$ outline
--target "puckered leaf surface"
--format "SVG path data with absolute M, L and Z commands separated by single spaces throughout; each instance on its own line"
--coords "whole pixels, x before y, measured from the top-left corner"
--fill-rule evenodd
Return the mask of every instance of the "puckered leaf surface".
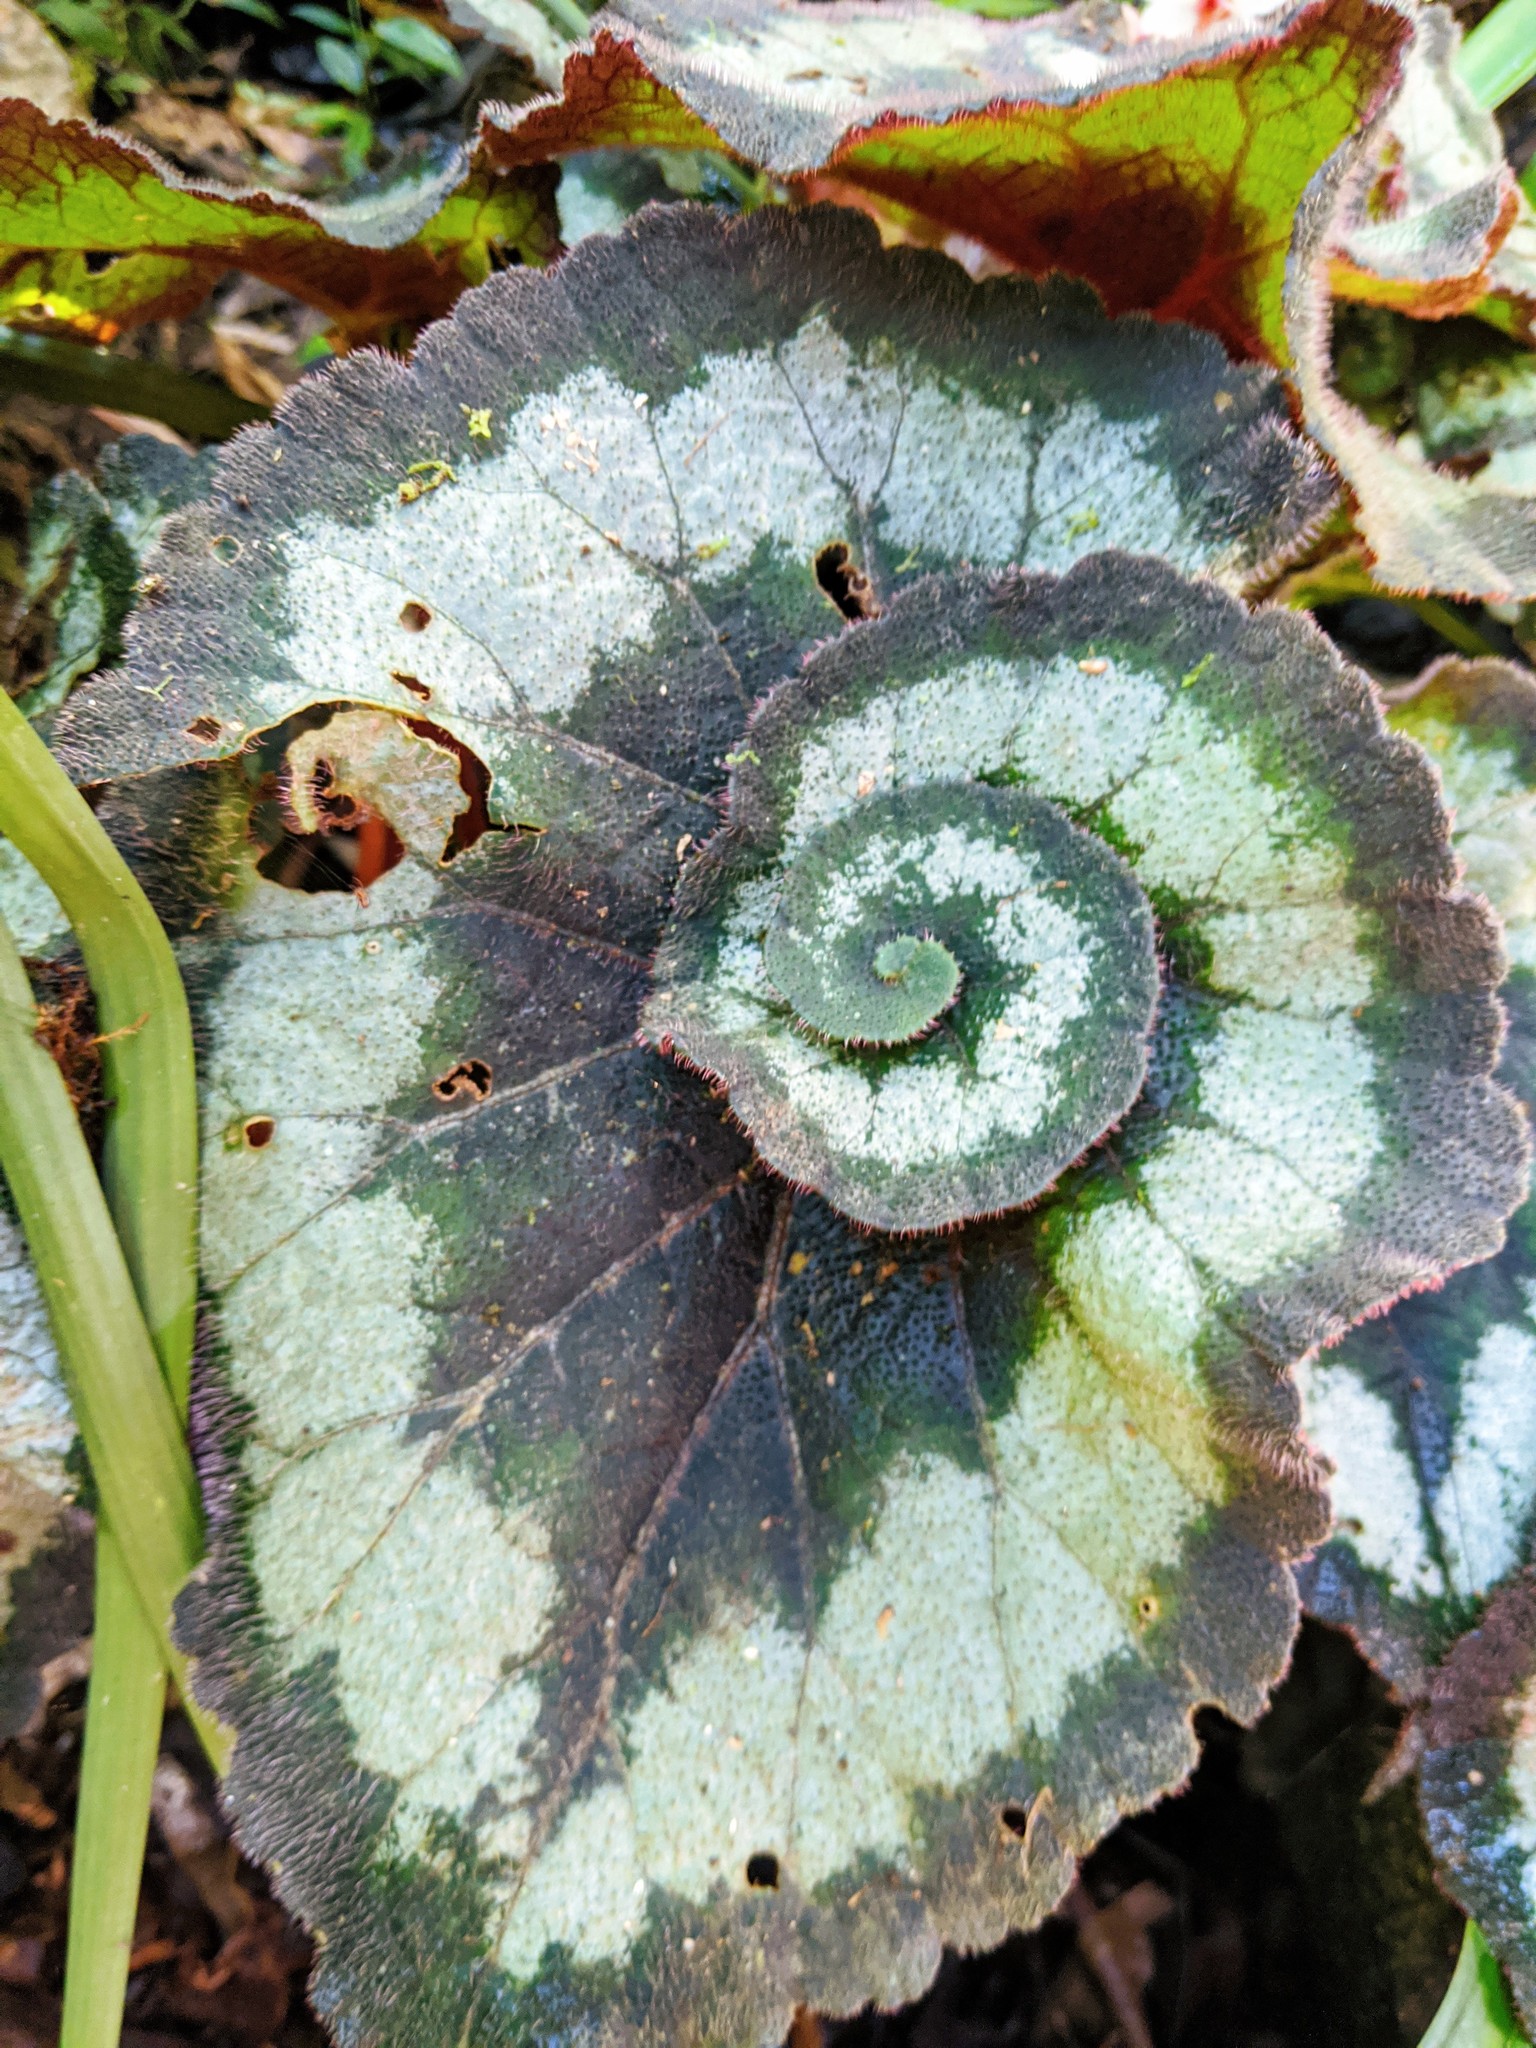
M 1340 1530 L 1319 1556 L 1300 1569 L 1303 1596 L 1311 1612 L 1354 1629 L 1377 1665 L 1410 1695 L 1424 1691 L 1429 1671 L 1474 1618 L 1487 1595 L 1525 1559 L 1536 1528 L 1536 1203 L 1528 1201 L 1511 1221 L 1506 1247 L 1496 1258 L 1453 1277 L 1441 1291 L 1410 1299 L 1301 1369 L 1307 1435 L 1337 1467 L 1331 1490 Z M 1483 892 L 1503 921 L 1511 971 L 1502 992 L 1510 1020 L 1499 1074 L 1529 1108 L 1536 1102 L 1536 685 L 1526 671 L 1500 661 L 1439 663 L 1391 714 L 1393 725 L 1423 744 L 1442 775 L 1468 883 Z
M 1402 11 L 1370 0 L 1320 0 L 1278 8 L 1261 24 L 1174 43 L 1128 40 L 1128 23 L 1087 8 L 1066 8 L 1031 21 L 997 21 L 919 0 L 784 0 L 766 9 L 754 0 L 629 0 L 599 17 L 593 46 L 568 58 L 562 100 L 520 110 L 495 148 L 502 161 L 532 162 L 607 145 L 728 148 L 782 177 L 801 193 L 863 207 L 908 239 L 981 250 L 1038 276 L 1061 270 L 1091 279 L 1113 313 L 1136 308 L 1209 326 L 1241 354 L 1286 360 L 1281 288 L 1294 214 L 1309 179 L 1377 103 L 1409 28 Z
M 492 248 L 512 248 L 525 260 L 542 261 L 554 251 L 547 181 L 456 159 L 371 200 L 331 207 L 266 194 L 222 191 L 184 178 L 135 142 L 81 120 L 53 121 L 31 101 L 0 99 L 0 321 L 107 342 L 126 326 L 191 312 L 229 268 L 246 270 L 324 310 L 351 342 L 379 336 L 403 321 L 414 325 L 446 311 L 464 288 L 489 274 Z
M 1528 1564 L 1495 1594 L 1477 1627 L 1463 1636 L 1434 1677 L 1424 1727 L 1426 1747 L 1421 1770 L 1421 1801 L 1443 1883 L 1480 1926 L 1506 1971 L 1527 2030 L 1536 2027 L 1536 1568 Z
M 754 698 L 842 622 L 816 565 L 841 543 L 879 601 L 925 572 L 965 562 L 1063 567 L 1095 547 L 1126 546 L 1237 582 L 1308 529 L 1331 494 L 1318 463 L 1292 433 L 1274 380 L 1228 364 L 1211 338 L 1138 320 L 1108 322 L 1081 287 L 998 280 L 978 289 L 941 257 L 881 250 L 868 223 L 832 208 L 727 222 L 688 206 L 645 215 L 623 237 L 582 245 L 549 276 L 503 274 L 423 341 L 410 368 L 382 358 L 305 381 L 270 432 L 243 438 L 225 454 L 211 504 L 169 522 L 124 674 L 77 689 L 55 735 L 77 774 L 94 779 L 238 749 L 247 734 L 313 704 L 348 698 L 431 717 L 475 749 L 493 772 L 492 810 L 505 821 L 599 831 L 614 794 L 599 763 L 551 739 L 580 740 L 625 702 L 637 723 L 633 754 L 662 804 L 716 786 Z
M 81 1595 L 90 1580 L 90 1521 L 74 1508 L 76 1433 L 35 1271 L 0 1181 L 0 1732 L 11 1735 L 25 1722 L 35 1703 L 37 1667 L 89 1628 L 88 1603 Z M 57 901 L 9 843 L 0 839 L 0 916 L 25 956 L 52 956 L 68 940 L 67 928 Z

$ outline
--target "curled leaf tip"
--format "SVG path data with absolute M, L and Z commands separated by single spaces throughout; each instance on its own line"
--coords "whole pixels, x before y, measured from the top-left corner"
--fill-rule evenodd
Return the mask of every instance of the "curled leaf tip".
M 893 1229 L 935 1227 L 1026 1204 L 1128 1109 L 1141 1088 L 1158 983 L 1151 905 L 1116 854 L 1040 797 L 976 780 L 942 782 L 861 798 L 762 865 L 737 865 L 734 881 L 702 906 L 736 969 L 736 986 L 719 1003 L 720 952 L 678 925 L 669 936 L 647 1018 L 684 1058 L 724 1078 L 734 1107 L 765 1157 L 860 1220 Z M 852 746 L 879 753 L 881 701 L 875 702 Z M 746 995 L 754 937 L 761 948 L 763 987 Z M 798 1026 L 824 1041 L 808 1048 Z

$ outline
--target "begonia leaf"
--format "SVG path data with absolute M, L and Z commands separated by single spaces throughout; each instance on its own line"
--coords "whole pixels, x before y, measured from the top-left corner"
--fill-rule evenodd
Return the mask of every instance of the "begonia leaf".
M 0 321 L 107 342 L 128 325 L 192 312 L 226 271 L 239 267 L 329 313 L 341 334 L 354 343 L 446 312 L 463 288 L 489 274 L 493 250 L 511 249 L 529 261 L 553 254 L 549 180 L 536 173 L 498 173 L 461 155 L 353 204 L 325 206 L 265 193 L 221 190 L 183 178 L 138 144 L 83 120 L 52 121 L 28 100 L 0 100 Z
M 1524 1127 L 1492 1081 L 1500 956 L 1487 909 L 1459 891 L 1431 771 L 1306 620 L 1248 613 L 1216 585 L 1316 506 L 1316 482 L 1259 372 L 1232 370 L 1211 340 L 1100 315 L 1079 288 L 984 287 L 836 212 L 722 220 L 676 207 L 468 299 L 407 366 L 355 357 L 225 452 L 211 505 L 168 523 L 124 677 L 82 684 L 57 725 L 71 759 L 122 775 L 101 808 L 177 941 L 203 1049 L 204 1267 L 225 1392 L 208 1418 L 211 1559 L 180 1609 L 200 1693 L 239 1729 L 227 1790 L 247 1842 L 318 1935 L 317 2006 L 340 2033 L 420 2048 L 547 2036 L 759 2043 L 803 2003 L 833 2011 L 915 1996 L 947 1941 L 977 1947 L 1042 1917 L 1100 1833 L 1189 1770 L 1198 1703 L 1252 1719 L 1286 1661 L 1297 1611 L 1289 1563 L 1325 1526 L 1286 1364 L 1360 1315 L 1494 1247 L 1526 1181 Z M 850 1222 L 843 1190 L 785 1183 L 752 1144 L 752 1106 L 645 1042 L 710 873 L 746 833 L 759 851 L 890 801 L 997 820 L 1012 873 L 1045 850 L 1119 892 L 1077 952 L 1159 943 L 1145 1086 L 1094 1110 L 1079 1159 L 1026 1209 L 893 1232 Z M 273 748 L 289 776 L 415 822 L 365 892 L 282 888 L 259 841 Z M 449 748 L 483 758 L 496 830 L 438 848 Z M 964 1039 L 991 998 L 962 918 L 940 937 L 970 974 L 936 1028 Z M 415 732 L 380 768 L 379 711 Z M 1172 562 L 1087 547 L 1132 537 Z M 777 913 L 770 852 L 758 936 Z
M 599 16 L 593 43 L 567 59 L 563 97 L 505 115 L 506 133 L 485 138 L 501 162 L 528 163 L 608 145 L 728 149 L 779 177 L 804 197 L 835 199 L 873 212 L 890 235 L 977 252 L 1039 276 L 1060 270 L 1092 280 L 1112 312 L 1139 309 L 1208 326 L 1239 353 L 1285 361 L 1281 292 L 1293 218 L 1309 179 L 1379 102 L 1409 28 L 1404 13 L 1373 0 L 1318 0 L 1277 8 L 1256 25 L 1222 25 L 1192 41 L 1137 39 L 1136 15 L 1067 7 L 1027 21 L 997 21 L 919 0 L 787 0 L 767 10 L 753 0 L 629 0 Z
M 1536 1530 L 1536 1202 L 1527 1202 L 1511 1221 L 1506 1248 L 1495 1258 L 1454 1276 L 1442 1290 L 1409 1300 L 1302 1368 L 1305 1425 L 1310 1439 L 1337 1467 L 1331 1489 L 1340 1529 L 1299 1575 L 1309 1609 L 1356 1632 L 1373 1660 L 1409 1695 L 1422 1691 L 1432 1668 L 1496 1586 L 1522 1563 Z M 1393 725 L 1422 744 L 1441 772 L 1468 883 L 1482 892 L 1502 919 L 1511 968 L 1502 995 L 1510 1018 L 1499 1073 L 1529 1109 L 1536 1101 L 1536 680 L 1512 663 L 1450 659 L 1436 665 L 1392 712 Z
M 1492 458 L 1467 475 L 1461 462 L 1438 467 L 1428 459 L 1419 436 L 1375 424 L 1337 389 L 1332 370 L 1332 310 L 1325 288 L 1330 256 L 1337 247 L 1347 212 L 1348 152 L 1314 183 L 1301 209 L 1286 290 L 1287 317 L 1297 385 L 1308 430 L 1334 460 L 1357 503 L 1357 522 L 1371 555 L 1374 576 L 1386 588 L 1510 601 L 1536 597 L 1536 494 L 1531 487 L 1534 465 L 1528 445 L 1492 451 Z M 1473 386 L 1507 381 L 1505 337 L 1489 329 L 1489 372 L 1465 366 Z
M 342 698 L 432 718 L 486 762 L 496 818 L 582 835 L 612 809 L 609 777 L 550 744 L 553 727 L 577 741 L 621 699 L 657 737 L 637 751 L 658 792 L 714 788 L 753 699 L 838 626 L 839 563 L 853 562 L 876 604 L 929 570 L 1024 561 L 1057 568 L 1108 544 L 1143 550 L 1237 583 L 1307 532 L 1332 494 L 1319 464 L 1291 430 L 1276 381 L 1229 365 L 1211 338 L 1138 320 L 1107 322 L 1081 286 L 998 280 L 978 289 L 952 264 L 922 251 L 882 253 L 870 225 L 846 211 L 766 212 L 733 223 L 683 205 L 654 211 L 619 238 L 584 243 L 549 276 L 507 273 L 424 338 L 410 367 L 384 359 L 305 380 L 272 430 L 227 451 L 210 503 L 169 521 L 123 671 L 77 688 L 54 734 L 77 775 L 94 780 L 238 749 L 249 732 Z M 691 691 L 694 724 L 678 727 L 671 697 Z
M 146 435 L 133 435 L 105 449 L 95 484 L 77 471 L 61 471 L 34 497 L 29 524 L 27 564 L 20 600 L 34 622 L 41 610 L 50 625 L 42 673 L 31 679 L 19 702 L 29 717 L 57 707 L 79 677 L 122 653 L 121 629 L 134 603 L 142 562 L 170 512 L 192 501 L 210 482 L 215 456 L 188 457 L 181 449 Z
M 1528 1564 L 1495 1593 L 1477 1626 L 1460 1639 L 1434 1676 L 1424 1720 L 1421 1802 L 1442 1882 L 1478 1925 L 1505 1971 L 1527 2031 L 1536 2027 L 1536 1568 Z
M 0 1181 L 0 1735 L 16 1734 L 36 1706 L 40 1666 L 89 1631 L 91 1521 L 74 1504 L 77 1492 L 78 1440 L 41 1293 L 23 1238 Z M 0 839 L 0 917 L 25 955 L 53 957 L 69 940 L 62 911 L 41 880 L 8 842 Z
M 1336 294 L 1436 318 L 1469 310 L 1487 293 L 1493 260 L 1517 218 L 1519 195 L 1496 121 L 1461 82 L 1456 68 L 1462 34 L 1452 14 L 1439 4 L 1421 8 L 1404 62 L 1402 81 L 1353 175 L 1329 280 Z

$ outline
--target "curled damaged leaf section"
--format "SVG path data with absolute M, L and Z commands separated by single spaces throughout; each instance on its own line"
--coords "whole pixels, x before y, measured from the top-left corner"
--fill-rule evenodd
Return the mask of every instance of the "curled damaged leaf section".
M 1450 367 L 1448 405 L 1432 390 L 1420 405 L 1420 432 L 1394 433 L 1372 421 L 1338 389 L 1332 362 L 1332 309 L 1325 283 L 1347 225 L 1354 186 L 1368 144 L 1361 143 L 1316 180 L 1299 212 L 1286 287 L 1286 314 L 1296 381 L 1308 430 L 1335 463 L 1354 498 L 1374 577 L 1381 586 L 1412 592 L 1436 591 L 1493 601 L 1525 600 L 1536 592 L 1536 495 L 1532 495 L 1524 357 L 1490 329 L 1484 362 Z M 1464 458 L 1469 446 L 1478 456 L 1469 475 L 1464 460 L 1433 461 L 1430 455 Z
M 1432 3 L 1419 9 L 1399 88 L 1359 152 L 1344 194 L 1329 284 L 1341 296 L 1438 319 L 1471 309 L 1489 289 L 1490 267 L 1517 217 L 1520 196 L 1494 115 L 1476 100 L 1457 74 L 1462 31 L 1448 8 Z

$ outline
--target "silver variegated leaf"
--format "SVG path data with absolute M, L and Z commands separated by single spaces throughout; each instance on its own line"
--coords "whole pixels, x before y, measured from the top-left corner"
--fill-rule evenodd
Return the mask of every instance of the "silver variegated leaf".
M 1501 956 L 1486 908 L 1460 892 L 1431 772 L 1307 623 L 1244 609 L 1191 568 L 1236 573 L 1315 504 L 1313 476 L 1264 384 L 1178 332 L 1107 323 L 1077 295 L 984 287 L 826 215 L 720 223 L 681 208 L 470 299 L 407 368 L 355 359 L 229 452 L 211 505 L 169 527 L 125 677 L 78 691 L 59 736 L 93 773 L 232 754 L 120 781 L 103 810 L 178 941 L 202 1044 L 205 1275 L 222 1357 L 208 1481 L 215 1550 L 180 1619 L 204 1695 L 239 1731 L 228 1790 L 248 1842 L 321 1937 L 316 1998 L 339 2033 L 401 2043 L 770 2039 L 799 2002 L 834 2010 L 913 1997 L 947 1941 L 976 1947 L 1041 1917 L 1104 1829 L 1182 1779 L 1201 1702 L 1251 1719 L 1287 1659 L 1297 1608 L 1288 1562 L 1323 1532 L 1322 1499 L 1285 1366 L 1355 1318 L 1493 1248 L 1524 1185 L 1524 1127 L 1491 1079 Z M 729 834 L 752 833 L 767 931 L 787 810 L 817 836 L 870 800 L 995 819 L 1016 868 L 1060 851 L 1122 890 L 1079 949 L 1160 931 L 1145 1085 L 1088 1119 L 1085 1155 L 1026 1209 L 892 1232 L 850 1222 L 845 1188 L 789 1185 L 752 1145 L 752 1106 L 636 1036 L 712 869 L 729 775 Z M 927 853 L 911 904 L 965 971 L 935 1027 L 1003 1047 L 972 938 L 1013 887 L 943 890 Z M 314 838 L 388 820 L 402 856 L 356 891 L 285 888 L 263 841 L 276 807 Z M 875 934 L 876 975 L 907 973 L 923 932 Z M 1114 537 L 1170 556 L 1080 555 Z

